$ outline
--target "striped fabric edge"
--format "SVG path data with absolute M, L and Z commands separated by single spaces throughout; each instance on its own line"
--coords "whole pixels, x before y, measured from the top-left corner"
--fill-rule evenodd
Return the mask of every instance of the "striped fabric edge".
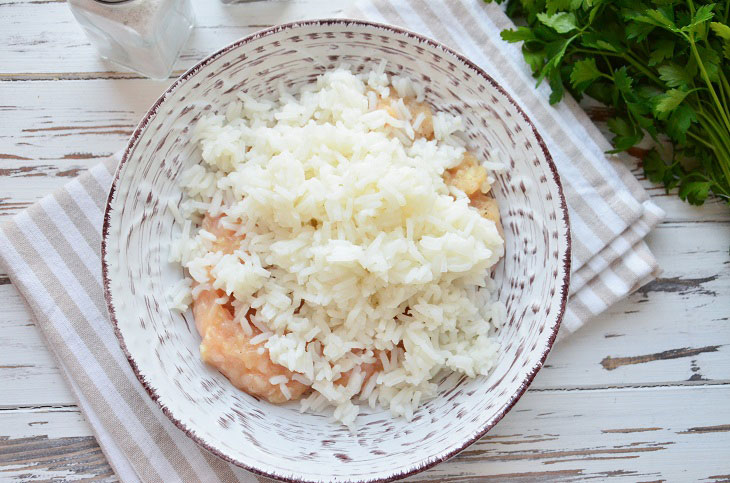
M 125 455 L 116 443 L 111 435 L 105 428 L 104 424 L 98 416 L 84 394 L 78 386 L 62 359 L 55 351 L 53 351 L 54 357 L 60 369 L 62 376 L 76 399 L 76 403 L 87 422 L 98 444 L 108 463 L 119 480 L 126 483 L 134 483 L 141 482 L 136 472 Z M 52 347 L 47 342 L 46 347 Z
M 0 227 L 0 257 L 13 281 L 29 303 L 45 339 L 66 375 L 73 375 L 71 387 L 84 414 L 93 425 L 100 444 L 116 469 L 127 476 L 133 471 L 142 481 L 256 481 L 253 475 L 218 459 L 201 449 L 175 427 L 151 400 L 136 379 L 119 347 L 107 317 L 99 274 L 91 272 L 81 258 L 93 249 L 97 266 L 99 259 L 101 217 L 92 221 L 97 242 L 92 248 L 73 225 L 62 225 L 72 218 L 98 214 L 106 199 L 105 193 L 112 179 L 107 165 L 116 165 L 112 160 L 74 180 L 55 194 L 50 195 Z M 68 193 L 67 204 L 61 205 L 58 201 L 62 192 Z
M 563 338 L 568 334 L 574 332 L 589 320 L 601 314 L 613 305 L 656 277 L 660 272 L 656 259 L 643 240 L 635 244 L 629 252 L 621 258 L 617 260 L 582 289 L 570 295 L 562 323 L 559 338 Z
M 101 378 L 99 365 L 91 363 L 85 356 L 88 351 L 85 343 L 71 326 L 68 317 L 64 315 L 51 294 L 45 288 L 34 271 L 24 260 L 24 255 L 14 250 L 17 242 L 26 243 L 6 225 L 0 231 L 0 245 L 3 245 L 2 254 L 12 280 L 22 293 L 27 294 L 33 293 L 33 297 L 26 297 L 49 346 L 55 348 L 54 352 L 65 368 L 66 373 L 74 375 L 74 379 L 81 393 L 86 395 L 90 403 L 86 410 L 93 406 L 93 415 L 106 414 L 104 424 L 123 429 L 129 421 L 125 418 L 129 413 L 120 411 L 118 407 L 103 398 L 100 393 L 113 387 L 108 377 L 102 387 L 97 387 Z M 131 463 L 135 458 L 145 460 L 145 452 L 132 435 L 116 433 L 113 438 L 120 443 L 120 449 Z M 163 471 L 153 466 L 141 472 L 135 466 L 135 472 L 143 479 L 153 481 L 161 481 Z M 10 247 L 10 239 L 14 239 L 14 245 Z
M 141 481 L 122 450 L 107 431 L 83 392 L 72 375 L 58 349 L 59 346 L 48 339 L 47 333 L 42 326 L 43 318 L 39 317 L 35 306 L 28 300 L 29 305 L 41 329 L 40 334 L 46 348 L 50 351 L 60 370 L 60 374 L 73 394 L 76 403 L 86 420 L 107 461 L 110 465 L 115 475 L 123 482 L 134 483 Z M 11 267 L 9 258 L 2 256 L 5 251 L 2 244 L 11 241 L 3 239 L 4 229 L 0 226 L 0 265 L 7 266 L 9 274 L 15 267 Z M 25 285 L 12 274 L 13 284 L 17 286 L 21 294 L 25 293 Z
M 596 276 L 626 254 L 653 229 L 660 223 L 664 216 L 664 211 L 649 200 L 643 203 L 645 209 L 641 218 L 600 252 L 593 257 L 582 267 L 571 274 L 570 293 L 575 293 L 589 283 Z
M 513 24 L 496 5 L 486 5 L 477 1 L 417 3 L 412 1 L 388 2 L 363 0 L 347 12 L 351 16 L 396 24 L 430 35 L 463 52 L 483 67 L 517 97 L 530 117 L 539 127 L 558 166 L 570 211 L 573 236 L 573 266 L 578 269 L 642 216 L 643 208 L 616 170 L 626 168 L 607 162 L 603 150 L 597 147 L 590 149 L 583 145 L 595 144 L 594 139 L 585 135 L 580 124 L 592 123 L 579 107 L 568 108 L 566 103 L 551 107 L 547 102 L 547 85 L 535 91 L 534 80 L 524 66 L 518 48 L 498 40 L 499 44 L 493 42 L 504 24 Z M 579 131 L 564 131 L 565 125 Z M 646 196 L 640 186 L 638 192 Z M 561 139 L 560 145 L 554 139 Z

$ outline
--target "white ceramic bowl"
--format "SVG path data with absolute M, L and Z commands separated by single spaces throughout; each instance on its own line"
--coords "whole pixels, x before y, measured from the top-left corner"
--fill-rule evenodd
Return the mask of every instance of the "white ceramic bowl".
M 223 459 L 260 474 L 295 481 L 384 481 L 416 473 L 447 459 L 478 439 L 499 421 L 524 392 L 545 359 L 555 337 L 565 306 L 569 280 L 570 240 L 567 209 L 555 167 L 541 137 L 522 110 L 495 81 L 468 60 L 436 42 L 395 27 L 349 20 L 316 20 L 274 27 L 247 37 L 210 56 L 179 78 L 150 109 L 132 136 L 116 175 L 106 209 L 103 233 L 103 275 L 108 308 L 122 347 L 140 381 L 173 422 L 197 443 Z M 236 390 L 222 375 L 200 362 L 198 347 L 200 340 L 189 312 L 181 315 L 170 310 L 166 290 L 184 275 L 180 267 L 167 262 L 169 248 L 180 229 L 167 207 L 168 202 L 179 203 L 183 196 L 176 179 L 181 171 L 200 160 L 196 145 L 190 141 L 191 127 L 202 115 L 221 111 L 243 89 L 256 96 L 270 95 L 280 79 L 294 89 L 343 62 L 358 71 L 373 69 L 385 58 L 388 72 L 404 74 L 426 85 L 426 99 L 434 108 L 462 114 L 471 146 L 478 156 L 497 148 L 511 168 L 498 178 L 495 189 L 506 233 L 506 256 L 496 269 L 500 299 L 507 303 L 508 323 L 498 334 L 502 347 L 496 369 L 488 376 L 471 380 L 452 376 L 440 382 L 440 395 L 418 409 L 412 422 L 392 417 L 385 411 L 360 416 L 356 436 L 321 415 L 298 413 L 297 405 L 275 406 Z

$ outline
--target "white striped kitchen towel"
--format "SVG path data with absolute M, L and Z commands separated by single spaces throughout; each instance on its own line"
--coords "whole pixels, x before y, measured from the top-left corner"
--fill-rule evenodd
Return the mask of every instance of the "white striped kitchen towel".
M 136 379 L 118 345 L 106 312 L 101 283 L 100 248 L 103 210 L 117 160 L 110 158 L 2 225 L 0 232 L 0 259 L 14 283 L 26 299 L 43 334 L 111 465 L 122 481 L 256 481 L 256 477 L 201 450 L 164 416 Z M 518 48 L 501 42 L 498 32 L 512 24 L 496 5 L 485 5 L 479 0 L 425 2 L 418 0 L 396 2 L 364 0 L 349 15 L 403 26 L 437 39 L 465 54 L 503 84 L 526 110 L 545 137 L 560 172 L 570 210 L 574 250 L 571 295 L 562 332 L 574 330 L 656 275 L 657 263 L 643 240 L 663 215 L 623 165 L 603 155 L 609 144 L 577 105 L 570 99 L 555 108 L 547 105 L 545 88 L 535 91 L 534 82 L 525 68 Z

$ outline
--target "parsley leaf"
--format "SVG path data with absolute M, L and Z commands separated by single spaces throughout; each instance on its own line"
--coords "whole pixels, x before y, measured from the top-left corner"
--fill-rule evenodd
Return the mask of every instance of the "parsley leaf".
M 600 50 L 605 50 L 609 52 L 619 52 L 622 50 L 620 46 L 609 41 L 605 39 L 605 35 L 601 35 L 590 33 L 585 33 L 581 38 L 583 45 L 586 47 L 592 48 Z
M 600 77 L 602 73 L 597 69 L 595 58 L 590 58 L 578 61 L 574 63 L 570 76 L 571 85 L 575 88 L 581 86 L 585 87 L 590 82 Z
M 712 4 L 704 5 L 697 9 L 690 23 L 680 30 L 687 31 L 691 31 L 701 24 L 713 18 L 714 14 L 712 11 L 716 5 L 713 2 Z
M 697 122 L 697 115 L 693 108 L 685 104 L 680 104 L 671 114 L 666 124 L 666 131 L 670 138 L 683 146 L 686 142 L 686 134 L 692 123 Z
M 716 35 L 723 39 L 723 54 L 725 58 L 730 60 L 730 26 L 717 22 L 711 22 L 710 26 Z
M 576 23 L 576 18 L 573 13 L 562 12 L 549 15 L 546 13 L 541 13 L 537 15 L 538 19 L 545 25 L 553 29 L 559 33 L 568 33 L 577 28 Z
M 512 43 L 522 41 L 528 41 L 537 40 L 533 31 L 526 27 L 520 27 L 515 30 L 505 30 L 501 32 L 501 38 L 506 41 Z
M 651 32 L 656 26 L 646 23 L 638 23 L 634 22 L 629 24 L 626 28 L 626 35 L 627 39 L 634 40 L 638 42 L 645 40 Z
M 681 199 L 685 200 L 694 205 L 701 205 L 707 199 L 711 185 L 710 181 L 685 181 L 680 186 L 678 194 Z
M 637 132 L 633 126 L 623 118 L 614 118 L 607 121 L 608 128 L 615 134 L 613 141 L 615 149 L 609 152 L 617 152 L 624 151 L 635 145 L 643 138 L 642 134 Z
M 547 0 L 546 5 L 547 13 L 550 15 L 556 14 L 555 13 L 560 10 L 576 10 L 584 3 L 583 0 Z
M 715 33 L 717 35 L 726 41 L 730 41 L 730 26 L 717 22 L 711 22 L 710 26 Z
M 558 68 L 560 64 L 568 46 L 575 37 L 570 37 L 572 38 L 556 40 L 545 45 L 545 51 L 546 55 L 549 59 L 538 76 L 538 84 L 548 75 L 550 74 L 551 70 Z
M 690 74 L 690 72 L 674 63 L 669 63 L 658 68 L 659 77 L 670 87 L 688 87 L 692 82 L 694 76 Z
M 670 89 L 664 94 L 658 96 L 654 111 L 656 113 L 661 117 L 665 117 L 671 112 L 678 107 L 681 102 L 685 99 L 689 92 L 676 89 Z
M 617 70 L 614 74 L 614 81 L 617 87 L 621 92 L 628 95 L 631 91 L 633 80 L 628 74 L 626 66 L 624 66 Z
M 606 124 L 614 136 L 612 153 L 627 150 L 649 135 L 655 143 L 671 141 L 672 149 L 652 149 L 643 161 L 648 180 L 663 184 L 668 191 L 679 187 L 677 194 L 689 203 L 700 204 L 710 196 L 716 196 L 730 205 L 730 42 L 729 3 L 709 0 L 483 0 L 508 3 L 506 11 L 521 26 L 502 33 L 505 42 L 523 42 L 522 52 L 539 85 L 544 79 L 550 86 L 550 103 L 556 103 L 569 92 L 577 97 L 586 94 L 609 106 L 615 114 Z
M 633 19 L 636 21 L 645 23 L 666 29 L 675 32 L 679 31 L 674 21 L 673 10 L 662 7 L 663 8 L 652 10 L 646 10 L 643 15 L 638 15 Z
M 533 51 L 527 48 L 527 46 L 523 46 L 522 50 L 523 56 L 525 60 L 532 69 L 533 74 L 537 74 L 542 68 L 544 66 L 546 53 L 543 49 L 537 51 Z
M 659 155 L 656 149 L 651 149 L 647 155 L 643 158 L 643 168 L 645 174 L 649 180 L 655 183 L 663 183 L 667 185 L 676 184 L 677 172 L 675 167 L 665 162 Z
M 649 57 L 648 64 L 649 66 L 653 66 L 660 63 L 664 60 L 672 57 L 674 51 L 675 41 L 667 39 L 662 39 L 655 43 L 654 48 Z
M 551 88 L 551 93 L 549 99 L 550 104 L 555 104 L 561 100 L 564 94 L 564 89 L 561 75 L 559 69 L 555 69 L 551 71 L 549 79 L 549 84 Z

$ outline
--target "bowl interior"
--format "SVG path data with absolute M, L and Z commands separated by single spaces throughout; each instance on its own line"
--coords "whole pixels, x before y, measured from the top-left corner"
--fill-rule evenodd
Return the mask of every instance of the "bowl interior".
M 183 76 L 156 104 L 134 134 L 116 178 L 105 217 L 103 261 L 108 304 L 122 344 L 141 382 L 176 424 L 207 449 L 239 465 L 274 477 L 308 480 L 371 480 L 389 478 L 418 471 L 453 455 L 493 426 L 522 394 L 547 354 L 562 316 L 568 280 L 569 237 L 565 207 L 555 169 L 543 143 L 523 113 L 497 85 L 467 61 L 439 45 L 399 29 L 360 22 L 316 21 L 270 29 L 222 50 Z M 506 162 L 510 169 L 499 177 L 495 189 L 506 234 L 506 256 L 496 269 L 499 295 L 508 308 L 507 323 L 498 334 L 502 347 L 497 367 L 489 376 L 470 380 L 452 375 L 441 380 L 439 397 L 419 407 L 412 422 L 391 417 L 385 410 L 361 414 L 356 435 L 320 414 L 299 414 L 297 404 L 275 406 L 234 389 L 224 377 L 199 361 L 199 339 L 191 313 L 172 313 L 166 291 L 184 275 L 180 267 L 168 262 L 169 246 L 182 230 L 167 207 L 184 199 L 176 180 L 180 172 L 201 159 L 196 146 L 190 139 L 193 126 L 203 114 L 222 113 L 240 90 L 258 97 L 273 94 L 279 81 L 293 90 L 343 62 L 356 71 L 373 69 L 385 58 L 388 73 L 406 75 L 425 85 L 427 101 L 436 108 L 463 115 L 471 149 L 482 158 Z

